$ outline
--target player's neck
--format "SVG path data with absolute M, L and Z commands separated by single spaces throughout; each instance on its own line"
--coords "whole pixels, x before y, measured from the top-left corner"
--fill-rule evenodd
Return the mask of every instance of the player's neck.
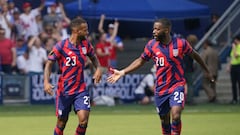
M 171 36 L 167 36 L 164 40 L 161 41 L 162 44 L 167 45 L 171 42 L 172 38 L 171 40 Z
M 77 45 L 79 41 L 77 37 L 78 36 L 72 35 L 71 35 L 69 39 L 70 43 L 76 46 Z

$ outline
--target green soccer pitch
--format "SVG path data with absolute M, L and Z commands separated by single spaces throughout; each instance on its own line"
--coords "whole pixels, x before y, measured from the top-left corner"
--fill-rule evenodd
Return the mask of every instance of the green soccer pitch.
M 92 107 L 89 123 L 86 135 L 161 135 L 160 122 L 159 118 L 156 113 L 153 105 L 143 106 L 133 104 L 129 105 L 120 105 L 113 107 L 108 107 L 98 106 Z M 182 135 L 240 135 L 240 105 L 230 105 L 208 104 L 200 104 L 202 105 L 190 106 L 186 106 L 182 116 L 182 120 L 183 124 L 182 129 Z M 54 105 L 39 106 L 23 105 L 8 106 L 0 106 L 0 134 L 5 135 L 51 135 L 55 126 L 56 120 L 54 108 Z M 69 120 L 65 130 L 65 135 L 73 135 L 77 124 L 77 117 L 72 111 Z

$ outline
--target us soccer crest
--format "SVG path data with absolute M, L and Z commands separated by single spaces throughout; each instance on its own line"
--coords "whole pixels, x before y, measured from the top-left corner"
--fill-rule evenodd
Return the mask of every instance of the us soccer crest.
M 82 47 L 82 51 L 84 55 L 85 53 L 86 55 L 87 51 L 86 47 Z
M 173 49 L 173 55 L 174 57 L 178 56 L 178 49 Z

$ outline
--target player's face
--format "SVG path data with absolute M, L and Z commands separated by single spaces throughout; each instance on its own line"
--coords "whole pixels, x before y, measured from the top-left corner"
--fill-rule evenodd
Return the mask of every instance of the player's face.
M 153 35 L 154 39 L 158 40 L 156 41 L 161 41 L 165 40 L 165 39 L 167 36 L 168 32 L 168 28 L 164 27 L 163 26 L 161 23 L 157 22 L 155 22 L 153 28 Z
M 82 23 L 79 28 L 78 31 L 78 38 L 80 39 L 84 39 L 88 36 L 89 32 L 88 31 L 88 27 L 87 23 Z

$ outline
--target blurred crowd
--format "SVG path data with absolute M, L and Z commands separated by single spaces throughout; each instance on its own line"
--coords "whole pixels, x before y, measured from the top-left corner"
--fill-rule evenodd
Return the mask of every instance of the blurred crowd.
M 21 7 L 16 7 L 13 0 L 2 0 L 0 4 L 0 42 L 1 46 L 0 53 L 0 69 L 1 73 L 6 74 L 18 74 L 41 73 L 43 72 L 45 62 L 47 61 L 47 54 L 51 51 L 53 46 L 59 41 L 66 39 L 69 37 L 68 27 L 71 21 L 70 20 L 65 13 L 63 4 L 59 2 L 57 3 L 52 3 L 46 4 L 43 0 L 37 8 L 32 8 L 32 4 L 27 2 L 23 3 Z M 108 30 L 105 32 L 103 28 L 104 21 L 105 19 L 105 15 L 102 15 L 100 21 L 99 20 L 98 34 L 96 42 L 96 53 L 105 72 L 110 67 L 116 67 L 117 64 L 116 59 L 116 54 L 117 50 L 123 50 L 123 44 L 120 37 L 117 36 L 119 22 L 117 20 L 112 24 L 108 24 Z M 58 73 L 58 65 L 55 65 L 52 70 L 53 73 Z M 90 69 L 89 63 L 86 63 L 86 67 Z M 46 13 L 41 12 L 44 9 L 46 9 Z M 91 35 L 88 40 L 93 40 Z

